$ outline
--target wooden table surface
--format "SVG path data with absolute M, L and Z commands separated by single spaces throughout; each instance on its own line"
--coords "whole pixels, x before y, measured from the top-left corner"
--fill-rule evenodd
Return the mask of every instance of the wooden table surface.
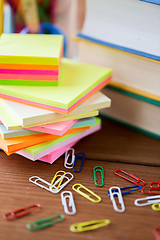
M 122 240 L 155 240 L 152 231 L 153 227 L 160 226 L 160 212 L 152 210 L 151 205 L 143 207 L 136 207 L 133 200 L 147 196 L 138 191 L 131 194 L 124 195 L 124 201 L 126 209 L 124 213 L 118 213 L 114 211 L 111 201 L 107 194 L 109 187 L 114 186 L 124 187 L 134 185 L 115 175 L 113 170 L 122 169 L 144 180 L 148 184 L 153 181 L 160 181 L 160 147 L 159 141 L 146 136 L 106 120 L 103 120 L 103 125 L 102 130 L 80 141 L 75 147 L 75 151 L 84 151 L 86 154 L 86 160 L 81 173 L 75 173 L 71 170 L 68 171 L 74 174 L 74 179 L 66 186 L 64 190 L 71 190 L 73 194 L 77 211 L 76 215 L 70 216 L 65 214 L 61 202 L 60 194 L 53 194 L 29 182 L 29 177 L 34 176 L 38 176 L 50 182 L 55 174 L 58 170 L 66 170 L 63 165 L 64 160 L 64 156 L 51 165 L 39 161 L 33 162 L 18 155 L 14 154 L 8 157 L 4 152 L 0 151 L 0 216 L 0 240 L 31 240 L 36 238 L 37 240 L 66 239 L 99 239 Z M 80 233 L 74 233 L 70 231 L 70 225 L 74 223 L 99 219 L 110 219 L 110 225 L 91 231 Z M 58 223 L 53 226 L 34 232 L 29 231 L 26 227 L 27 223 L 48 217 L 55 214 L 64 214 L 65 218 L 62 222 Z M 12 211 L 22 207 L 28 206 L 36 203 L 40 204 L 42 208 L 25 217 L 10 221 L 3 220 L 2 214 Z M 92 203 L 72 190 L 71 188 L 74 183 L 80 183 L 98 194 L 103 200 L 99 203 Z M 105 174 L 104 187 L 98 187 L 94 184 L 93 175 L 93 168 L 96 166 L 103 166 Z

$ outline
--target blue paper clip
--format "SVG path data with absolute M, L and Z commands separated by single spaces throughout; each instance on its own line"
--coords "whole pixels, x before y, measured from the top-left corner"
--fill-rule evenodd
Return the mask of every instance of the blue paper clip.
M 73 166 L 72 170 L 73 168 L 73 172 L 74 171 L 79 173 L 82 169 L 82 167 L 84 164 L 85 157 L 85 153 L 81 152 L 79 152 L 75 154 L 75 158 Z M 77 160 L 78 159 L 82 159 L 80 170 L 75 170 L 74 168 L 76 164 Z
M 142 186 L 138 185 L 134 186 L 129 186 L 120 188 L 122 195 L 125 194 L 132 193 L 130 192 L 136 191 L 142 189 Z M 125 189 L 132 189 L 133 188 L 137 188 L 132 190 L 126 191 L 122 191 Z M 110 196 L 109 191 L 107 192 L 108 196 Z M 115 188 L 113 192 L 116 192 L 116 190 Z

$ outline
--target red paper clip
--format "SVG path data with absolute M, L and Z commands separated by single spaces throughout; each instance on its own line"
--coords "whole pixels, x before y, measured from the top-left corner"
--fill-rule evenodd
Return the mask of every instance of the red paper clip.
M 160 225 L 159 227 L 155 227 L 152 231 L 154 236 L 155 236 L 155 240 L 160 240 L 160 233 L 159 235 Z
M 10 221 L 10 220 L 14 220 L 16 219 L 24 216 L 31 213 L 32 212 L 40 208 L 41 208 L 40 204 L 33 204 L 35 205 L 28 206 L 24 208 L 18 209 L 14 211 L 4 214 L 3 217 L 4 219 Z
M 141 185 L 142 186 L 146 184 L 144 181 L 139 178 L 137 178 L 137 177 L 122 170 L 118 169 L 114 171 L 115 174 L 125 179 L 126 180 L 131 182 L 137 185 Z M 137 181 L 134 181 L 124 176 L 117 173 L 117 172 L 121 172 L 126 175 L 131 177 L 132 178 L 136 180 Z
M 141 191 L 143 194 L 147 194 L 158 195 L 160 194 L 160 182 L 151 182 L 149 186 L 146 186 L 141 189 Z

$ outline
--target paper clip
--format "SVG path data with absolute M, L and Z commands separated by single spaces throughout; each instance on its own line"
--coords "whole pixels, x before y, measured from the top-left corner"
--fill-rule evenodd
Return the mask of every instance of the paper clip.
M 122 170 L 118 169 L 114 171 L 115 174 L 125 179 L 126 180 L 131 182 L 137 185 L 141 185 L 142 186 L 146 184 L 144 181 L 139 178 L 137 178 L 137 177 Z M 135 181 L 130 179 L 124 176 L 117 173 L 118 172 L 120 172 L 124 174 L 125 175 L 129 176 L 134 179 L 137 181 Z
M 100 186 L 98 187 L 102 187 L 104 184 L 104 171 L 103 167 L 99 166 L 97 166 L 93 168 L 94 176 L 94 181 L 95 185 Z M 96 176 L 97 172 L 100 172 L 101 176 L 101 182 L 103 183 L 99 184 L 97 182 L 97 174 Z
M 146 186 L 141 189 L 141 191 L 143 194 L 147 194 L 158 195 L 160 194 L 160 182 L 151 182 L 149 186 Z M 154 186 L 155 185 L 157 186 Z
M 160 211 L 160 202 L 158 203 L 156 203 L 152 204 L 152 209 L 156 211 Z
M 66 172 L 61 170 L 59 171 L 57 171 L 53 178 L 49 187 L 49 188 L 53 187 L 51 186 L 54 185 L 54 181 L 55 183 L 58 177 L 58 179 Z M 57 187 L 56 188 L 56 189 L 53 189 L 53 191 L 57 189 L 59 188 L 63 180 L 63 178 L 59 183 Z
M 50 188 L 54 193 L 58 193 L 74 178 L 73 174 L 69 173 L 71 172 L 67 172 L 63 174 Z M 58 184 L 59 188 L 56 187 L 57 183 Z M 59 182 L 61 182 L 61 185 L 59 186 Z M 65 181 L 63 184 L 62 181 L 65 180 Z
M 49 189 L 50 183 L 37 176 L 33 176 L 29 178 L 29 181 L 42 188 L 43 189 L 44 189 L 52 193 L 55 193 L 55 191 L 53 191 L 50 187 Z M 38 181 L 43 183 L 44 184 L 48 186 L 48 187 L 45 186 L 39 183 L 38 182 Z
M 64 205 L 64 210 L 66 214 L 71 215 L 77 214 L 76 213 L 76 209 L 74 201 L 72 192 L 70 191 L 63 191 L 61 194 L 61 199 L 63 207 Z M 68 197 L 69 201 L 68 206 L 67 205 L 67 200 L 66 200 Z M 69 211 L 68 207 L 72 208 L 71 209 L 71 211 Z
M 63 219 L 64 221 L 64 215 L 58 214 L 59 215 L 54 215 L 44 219 L 38 220 L 34 222 L 28 223 L 26 226 L 28 230 L 32 231 L 36 231 L 50 226 L 62 221 Z
M 27 206 L 28 207 L 18 209 L 7 213 L 3 215 L 3 217 L 4 219 L 9 221 L 14 220 L 18 218 L 20 218 L 31 213 L 32 212 L 41 208 L 40 204 L 33 204 L 35 205 Z
M 125 206 L 123 200 L 121 191 L 119 187 L 115 186 L 111 187 L 109 189 L 110 198 L 113 204 L 113 207 L 115 211 L 120 212 L 124 212 L 125 210 Z M 118 199 L 118 200 L 121 207 L 121 209 L 118 208 L 116 203 L 115 198 L 117 195 Z
M 159 235 L 160 226 L 156 227 L 152 230 L 154 237 L 155 235 L 155 240 L 160 240 L 160 233 Z
M 72 169 L 73 167 L 75 157 L 74 153 L 74 149 L 72 148 L 68 148 L 65 153 L 65 157 L 64 166 L 69 169 Z M 68 162 L 68 160 L 71 155 L 71 162 Z M 71 151 L 71 154 L 67 153 L 70 151 Z
M 73 169 L 72 167 L 73 171 L 74 171 L 79 173 L 82 169 L 82 167 L 84 164 L 85 157 L 85 153 L 81 152 L 79 152 L 75 154 L 74 164 L 73 165 Z M 78 159 L 82 159 L 81 165 L 79 170 L 76 170 L 74 169 L 77 161 Z
M 130 193 L 138 190 L 142 189 L 142 186 L 138 185 L 134 185 L 136 186 L 129 186 L 120 188 L 122 195 Z M 133 189 L 128 191 L 122 191 L 126 189 Z M 107 192 L 108 196 L 110 196 L 109 191 Z M 112 192 L 116 192 L 116 188 L 115 190 Z
M 94 220 L 86 222 L 82 222 L 73 224 L 70 226 L 70 230 L 73 232 L 81 232 L 93 230 L 107 225 L 110 224 L 110 220 L 108 219 L 105 219 L 101 220 Z
M 144 198 L 140 198 L 135 200 L 134 203 L 136 206 L 143 206 L 150 205 L 155 203 L 159 203 L 160 201 L 160 195 L 156 195 L 158 196 L 153 196 Z M 142 201 L 142 203 L 138 203 L 141 202 Z M 147 202 L 144 202 L 145 201 Z
M 101 197 L 100 197 L 96 194 L 84 186 L 78 183 L 76 185 L 75 183 L 72 187 L 72 189 L 84 197 L 91 201 L 95 203 L 97 203 L 101 201 Z M 88 193 L 83 193 L 85 192 L 80 191 L 81 188 L 87 192 Z M 95 199 L 91 198 L 90 195 L 91 195 L 97 199 Z M 78 188 L 74 188 L 76 187 L 78 186 Z

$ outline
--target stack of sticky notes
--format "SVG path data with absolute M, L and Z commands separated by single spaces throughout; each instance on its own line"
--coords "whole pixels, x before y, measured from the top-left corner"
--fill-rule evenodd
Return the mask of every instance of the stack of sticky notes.
M 110 107 L 111 100 L 99 91 L 101 89 L 111 81 L 112 69 L 76 62 L 67 58 L 62 58 L 59 70 L 59 75 L 58 86 L 49 86 L 44 80 L 43 85 L 28 84 L 28 85 L 23 84 L 23 80 L 18 84 L 4 84 L 0 84 L 0 148 L 4 150 L 8 155 L 15 153 L 19 154 L 31 160 L 40 160 L 45 162 L 52 163 L 68 149 L 78 142 L 81 139 L 101 129 L 101 119 L 96 117 L 99 113 L 99 109 Z M 47 59 L 51 61 L 45 62 L 41 54 L 46 52 L 42 50 L 38 60 L 37 56 L 32 59 L 37 59 L 42 65 L 48 63 L 54 62 L 52 58 L 52 53 Z M 22 63 L 27 65 L 26 62 L 28 57 L 24 54 Z M 48 43 L 50 42 L 50 35 L 46 35 L 45 38 Z M 35 40 L 37 35 L 28 35 Z M 7 35 L 2 39 L 5 46 L 5 43 L 4 39 L 7 39 Z M 16 62 L 15 66 L 20 65 L 20 62 Z M 6 44 L 7 46 L 10 40 L 6 40 Z M 1 45 L 0 48 L 0 56 L 2 56 L 1 51 Z M 16 35 L 18 40 L 20 35 Z M 7 62 L 3 65 L 7 66 Z
M 49 35 L 27 34 L 2 34 L 0 41 L 0 84 L 23 85 L 44 85 L 42 86 L 50 85 L 54 86 L 58 85 L 59 73 L 61 58 L 63 54 L 63 35 Z

